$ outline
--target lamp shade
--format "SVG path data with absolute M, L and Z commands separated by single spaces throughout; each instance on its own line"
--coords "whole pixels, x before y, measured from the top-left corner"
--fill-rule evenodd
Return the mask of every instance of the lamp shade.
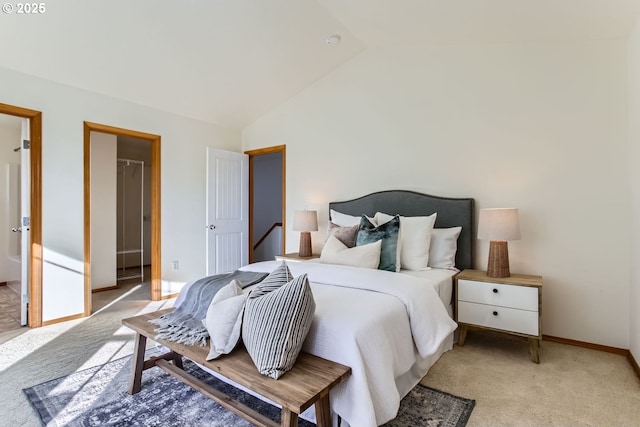
M 305 210 L 298 210 L 294 212 L 293 231 L 317 231 L 318 229 L 317 211 Z
M 518 240 L 521 238 L 518 212 L 518 208 L 493 208 L 489 209 L 481 209 L 479 213 L 478 235 L 478 239 L 483 239 L 495 241 L 503 241 Z

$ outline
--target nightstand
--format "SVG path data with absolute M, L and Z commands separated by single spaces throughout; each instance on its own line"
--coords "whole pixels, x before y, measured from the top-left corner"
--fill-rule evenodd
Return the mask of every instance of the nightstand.
M 298 253 L 289 253 L 287 254 L 281 255 L 277 255 L 275 256 L 275 260 L 284 260 L 290 262 L 297 262 L 306 261 L 319 258 L 321 256 L 314 254 L 309 257 L 300 257 Z
M 539 348 L 542 337 L 541 328 L 541 308 L 542 276 L 514 274 L 506 278 L 496 278 L 488 277 L 484 271 L 474 270 L 464 270 L 455 277 L 456 313 L 456 320 L 460 326 L 459 339 L 459 345 L 463 347 L 469 327 L 497 331 L 528 338 L 532 362 L 539 363 Z

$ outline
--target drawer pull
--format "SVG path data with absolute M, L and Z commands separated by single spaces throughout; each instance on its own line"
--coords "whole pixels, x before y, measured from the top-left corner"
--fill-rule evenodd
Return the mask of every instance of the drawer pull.
M 493 289 L 493 293 L 496 294 L 498 293 L 498 289 L 494 288 Z
M 498 315 L 498 312 L 497 311 L 493 311 L 493 315 L 496 316 Z

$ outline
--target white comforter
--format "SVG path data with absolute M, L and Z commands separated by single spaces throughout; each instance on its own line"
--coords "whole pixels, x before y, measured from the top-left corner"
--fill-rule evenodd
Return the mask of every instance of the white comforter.
M 437 352 L 441 344 L 456 329 L 456 324 L 448 315 L 432 285 L 426 280 L 392 272 L 309 262 L 288 263 L 293 276 L 308 273 L 316 303 L 316 309 L 313 325 L 304 345 L 304 351 L 344 364 L 352 368 L 352 375 L 331 392 L 331 408 L 353 427 L 364 426 L 378 426 L 396 417 L 401 397 L 394 380 L 410 370 L 420 357 L 426 358 Z M 271 272 L 280 262 L 274 261 L 257 263 L 246 266 L 242 270 Z

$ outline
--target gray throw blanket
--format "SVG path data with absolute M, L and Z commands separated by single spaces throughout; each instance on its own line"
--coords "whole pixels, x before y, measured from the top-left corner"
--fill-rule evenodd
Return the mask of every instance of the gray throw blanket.
M 202 321 L 206 316 L 210 304 L 215 294 L 234 279 L 239 281 L 243 288 L 262 281 L 268 273 L 254 272 L 248 272 L 236 270 L 235 272 L 209 276 L 198 280 L 191 285 L 182 304 L 173 311 L 150 321 L 159 327 L 155 330 L 157 339 L 162 339 L 186 345 L 194 345 L 199 344 L 204 347 L 209 334 Z

